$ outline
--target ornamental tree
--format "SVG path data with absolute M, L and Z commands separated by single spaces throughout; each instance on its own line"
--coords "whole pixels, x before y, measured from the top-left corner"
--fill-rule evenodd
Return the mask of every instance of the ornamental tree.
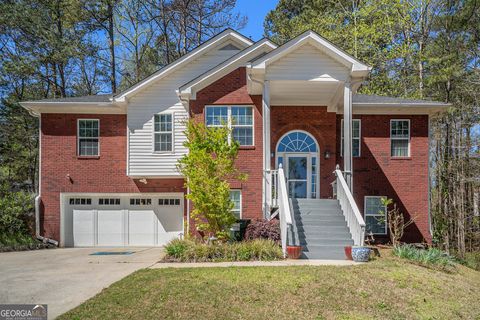
M 231 138 L 231 130 L 226 125 L 213 128 L 207 128 L 204 123 L 192 119 L 187 122 L 185 132 L 187 139 L 184 145 L 190 151 L 180 159 L 177 165 L 178 170 L 185 176 L 186 181 L 185 185 L 190 190 L 186 197 L 193 202 L 193 209 L 191 213 L 191 217 L 199 231 L 205 232 L 208 237 L 214 236 L 221 240 L 228 238 L 228 230 L 236 220 L 232 212 L 234 203 L 230 200 L 230 186 L 228 181 L 232 179 L 245 180 L 247 175 L 240 173 L 234 165 L 238 154 L 239 144 Z

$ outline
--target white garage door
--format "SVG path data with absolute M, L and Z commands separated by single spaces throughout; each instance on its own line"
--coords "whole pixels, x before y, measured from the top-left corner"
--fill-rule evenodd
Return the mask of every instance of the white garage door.
M 96 246 L 160 246 L 183 233 L 183 194 L 175 194 L 151 195 L 147 194 L 135 195 L 127 195 L 111 194 L 99 196 L 79 195 L 63 195 L 64 211 L 62 217 L 63 246 L 87 247 Z

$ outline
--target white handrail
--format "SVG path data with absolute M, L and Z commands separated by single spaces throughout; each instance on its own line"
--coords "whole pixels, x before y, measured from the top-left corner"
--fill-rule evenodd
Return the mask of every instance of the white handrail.
M 283 169 L 280 163 L 278 170 L 278 202 L 280 223 L 281 233 L 281 238 L 282 250 L 285 258 L 287 254 L 286 246 L 287 248 L 287 236 L 288 226 L 292 224 L 292 215 L 291 213 L 285 176 Z
M 364 244 L 365 230 L 365 223 L 356 203 L 342 173 L 338 167 L 337 167 L 335 171 L 336 179 L 336 197 L 339 201 L 349 229 L 354 241 L 354 245 L 358 246 L 362 246 Z

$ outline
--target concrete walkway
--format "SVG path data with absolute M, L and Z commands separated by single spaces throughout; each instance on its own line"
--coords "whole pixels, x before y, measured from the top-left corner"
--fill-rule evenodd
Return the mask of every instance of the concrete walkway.
M 163 248 L 72 248 L 0 253 L 0 304 L 48 304 L 48 318 L 53 319 L 59 315 L 77 306 L 98 293 L 103 289 L 139 269 L 148 267 L 159 261 L 164 254 Z M 134 251 L 132 255 L 89 255 L 100 251 Z
M 293 266 L 348 266 L 359 265 L 364 264 L 352 261 L 346 260 L 282 260 L 278 261 L 253 261 L 231 262 L 211 262 L 189 263 L 165 263 L 159 262 L 149 267 L 152 269 L 165 268 L 194 268 L 217 267 L 252 267 L 256 266 L 261 267 L 270 267 Z

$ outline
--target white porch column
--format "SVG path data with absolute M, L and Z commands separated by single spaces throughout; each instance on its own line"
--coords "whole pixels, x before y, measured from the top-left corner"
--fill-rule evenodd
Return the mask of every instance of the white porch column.
M 263 185 L 263 206 L 264 216 L 268 217 L 270 213 L 269 211 L 270 209 L 272 193 L 271 180 L 271 175 L 265 172 L 271 170 L 271 165 L 270 134 L 271 136 L 270 127 L 270 89 L 269 80 L 265 80 L 263 85 L 262 104 L 263 128 L 263 170 L 264 168 L 263 174 L 264 178 Z
M 344 138 L 343 157 L 344 163 L 345 179 L 350 190 L 353 192 L 353 172 L 352 149 L 352 98 L 351 83 L 349 78 L 345 83 L 344 88 L 344 119 L 343 124 Z

